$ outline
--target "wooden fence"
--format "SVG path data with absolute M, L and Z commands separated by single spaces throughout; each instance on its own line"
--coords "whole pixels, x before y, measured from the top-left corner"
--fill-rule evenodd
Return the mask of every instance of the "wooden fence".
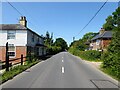
M 20 58 L 10 59 L 9 60 L 8 49 L 8 41 L 6 44 L 6 56 L 5 61 L 1 61 L 0 69 L 6 69 L 6 71 L 9 71 L 9 67 L 12 67 L 14 65 L 22 63 L 20 64 L 23 65 L 24 60 L 23 59 L 28 57 L 23 57 L 23 54 L 21 54 Z M 17 61 L 16 63 L 11 63 L 14 62 Z
M 23 57 L 23 55 L 22 53 L 20 58 L 13 59 L 9 59 L 9 56 L 7 59 L 9 60 L 3 61 L 1 61 L 0 69 L 6 69 L 6 71 L 9 71 L 9 67 L 12 67 L 14 65 L 19 64 L 23 65 L 24 60 L 23 59 L 27 57 Z M 18 62 L 15 62 L 16 61 Z

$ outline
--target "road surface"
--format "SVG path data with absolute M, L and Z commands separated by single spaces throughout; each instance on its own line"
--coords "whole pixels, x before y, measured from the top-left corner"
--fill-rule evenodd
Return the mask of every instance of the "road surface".
M 25 71 L 19 75 L 18 75 L 12 79 L 8 81 L 2 85 L 2 88 L 96 88 L 96 90 L 100 90 L 100 88 L 116 88 L 116 90 L 118 90 L 118 82 L 105 74 L 91 65 L 86 63 L 86 62 L 71 54 L 67 52 L 62 52 L 58 54 L 57 54 L 46 60 L 41 62 L 36 65 Z

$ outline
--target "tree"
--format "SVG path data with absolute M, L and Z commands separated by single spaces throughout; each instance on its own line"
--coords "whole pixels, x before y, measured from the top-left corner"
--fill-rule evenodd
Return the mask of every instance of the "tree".
M 70 47 L 72 47 L 74 49 L 78 50 L 83 51 L 87 48 L 90 46 L 88 46 L 84 43 L 90 40 L 96 35 L 97 35 L 97 33 L 89 32 L 90 33 L 86 33 L 82 38 L 82 39 L 77 40 L 71 43 Z
M 112 15 L 108 16 L 106 20 L 106 22 L 103 26 L 104 29 L 107 30 L 112 30 L 116 27 L 117 27 L 118 24 L 120 24 L 120 7 L 118 7 L 115 12 L 112 13 Z
M 107 68 L 112 71 L 112 74 L 116 75 L 120 81 L 120 7 L 117 8 L 115 12 L 113 12 L 112 16 L 114 23 L 113 22 L 114 28 L 112 29 L 113 33 L 113 37 L 111 42 L 107 50 L 107 52 L 104 52 L 104 56 L 103 59 L 104 57 L 103 66 L 105 68 Z
M 47 47 L 47 51 L 46 49 L 47 53 L 50 53 L 52 51 L 53 39 L 53 32 L 50 37 L 50 35 L 48 31 L 47 31 L 45 36 L 44 39 L 45 39 L 44 42 Z
M 64 50 L 68 49 L 68 46 L 66 41 L 62 38 L 57 38 L 55 42 L 54 43 L 55 46 L 60 47 L 61 47 L 61 51 L 66 51 Z
M 96 35 L 99 33 L 88 32 L 90 33 L 86 33 L 83 37 L 82 39 L 85 41 L 90 40 Z
M 109 31 L 113 29 L 114 27 L 114 21 L 112 15 L 111 15 L 107 17 L 106 22 L 103 26 L 103 27 L 105 30 L 109 30 Z

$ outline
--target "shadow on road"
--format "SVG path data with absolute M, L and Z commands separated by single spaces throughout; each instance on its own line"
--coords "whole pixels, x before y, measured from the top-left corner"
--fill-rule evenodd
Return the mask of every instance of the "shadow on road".
M 41 61 L 44 61 L 52 57 L 54 55 L 44 55 L 46 56 L 42 56 L 38 57 Z

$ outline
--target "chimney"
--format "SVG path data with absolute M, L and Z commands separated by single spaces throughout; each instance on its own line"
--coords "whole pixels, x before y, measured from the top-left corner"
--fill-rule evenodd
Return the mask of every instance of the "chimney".
M 25 16 L 21 16 L 19 22 L 20 24 L 26 27 L 27 27 L 27 21 Z
M 100 35 L 104 33 L 105 31 L 104 27 L 103 29 L 102 27 L 101 30 L 99 32 Z

